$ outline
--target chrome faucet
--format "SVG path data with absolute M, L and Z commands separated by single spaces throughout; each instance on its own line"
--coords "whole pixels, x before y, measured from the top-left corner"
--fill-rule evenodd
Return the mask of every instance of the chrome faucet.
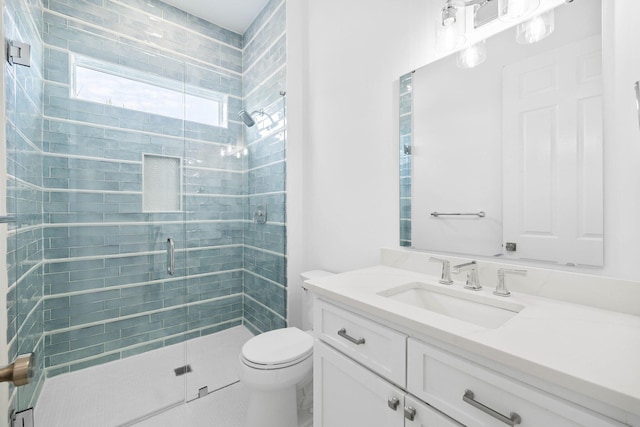
M 498 283 L 496 288 L 494 292 L 495 295 L 507 297 L 510 296 L 510 292 L 507 289 L 505 283 L 505 274 L 509 273 L 510 274 L 517 274 L 526 275 L 528 270 L 517 269 L 513 269 L 499 268 L 497 273 L 498 275 Z
M 450 285 L 454 283 L 451 277 L 450 262 L 447 260 L 434 257 L 430 257 L 429 261 L 434 262 L 438 262 L 442 263 L 442 267 L 441 278 L 439 281 L 440 284 Z
M 452 272 L 455 274 L 459 274 L 463 271 L 468 271 L 467 278 L 465 286 L 466 289 L 470 289 L 475 291 L 479 291 L 482 287 L 479 282 L 477 270 L 477 261 L 472 261 L 470 262 L 454 266 Z

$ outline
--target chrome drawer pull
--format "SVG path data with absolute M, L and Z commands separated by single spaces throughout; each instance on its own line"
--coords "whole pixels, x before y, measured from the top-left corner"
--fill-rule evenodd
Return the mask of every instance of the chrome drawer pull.
M 522 420 L 520 416 L 516 413 L 512 412 L 510 414 L 510 418 L 490 408 L 475 400 L 474 399 L 474 393 L 470 390 L 465 390 L 463 401 L 469 404 L 485 413 L 506 424 L 510 426 L 514 426 L 520 424 Z
M 396 397 L 389 397 L 388 400 L 388 407 L 396 412 L 400 402 L 399 399 Z
M 360 345 L 365 344 L 365 338 L 362 338 L 356 339 L 348 335 L 346 330 L 347 329 L 343 328 L 338 331 L 338 335 L 353 343 L 353 344 Z
M 404 409 L 404 415 L 406 419 L 410 421 L 415 421 L 416 411 L 413 407 L 409 406 L 405 406 Z

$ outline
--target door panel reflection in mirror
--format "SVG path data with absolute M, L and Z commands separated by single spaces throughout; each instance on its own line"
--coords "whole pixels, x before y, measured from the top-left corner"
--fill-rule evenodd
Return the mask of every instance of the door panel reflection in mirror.
M 520 258 L 554 261 L 564 264 L 603 265 L 603 180 L 602 159 L 603 127 L 601 41 L 600 36 L 594 36 L 504 67 L 503 72 L 503 198 L 503 238 L 507 241 L 518 241 Z
M 518 45 L 512 28 L 487 40 L 487 62 L 473 69 L 457 69 L 455 54 L 417 69 L 412 77 L 412 156 L 410 240 L 414 248 L 481 256 L 496 256 L 567 264 L 601 266 L 603 262 L 603 202 L 602 147 L 603 141 L 601 23 L 601 0 L 585 0 L 561 6 L 556 10 L 556 31 L 546 39 L 532 45 Z M 472 212 L 481 210 L 488 212 L 484 219 L 462 217 L 434 218 L 429 214 L 434 211 Z M 518 251 L 506 251 L 503 244 L 508 241 L 517 243 Z M 503 68 L 508 81 L 503 81 Z M 402 144 L 408 144 L 403 134 Z

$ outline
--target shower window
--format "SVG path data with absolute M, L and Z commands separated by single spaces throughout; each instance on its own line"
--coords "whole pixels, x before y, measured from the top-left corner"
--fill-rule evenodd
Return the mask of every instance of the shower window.
M 193 86 L 184 86 L 181 82 L 119 65 L 79 56 L 75 56 L 72 64 L 72 98 L 101 103 L 118 107 L 190 121 L 218 127 L 227 127 L 227 110 L 228 96 L 213 91 Z

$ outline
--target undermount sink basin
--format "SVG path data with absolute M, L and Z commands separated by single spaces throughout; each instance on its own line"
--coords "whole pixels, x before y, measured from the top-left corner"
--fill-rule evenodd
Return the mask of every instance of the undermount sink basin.
M 502 325 L 520 312 L 525 306 L 505 300 L 498 300 L 476 293 L 471 290 L 463 290 L 448 288 L 421 282 L 412 282 L 377 293 L 381 296 L 470 323 L 487 328 L 496 328 Z

